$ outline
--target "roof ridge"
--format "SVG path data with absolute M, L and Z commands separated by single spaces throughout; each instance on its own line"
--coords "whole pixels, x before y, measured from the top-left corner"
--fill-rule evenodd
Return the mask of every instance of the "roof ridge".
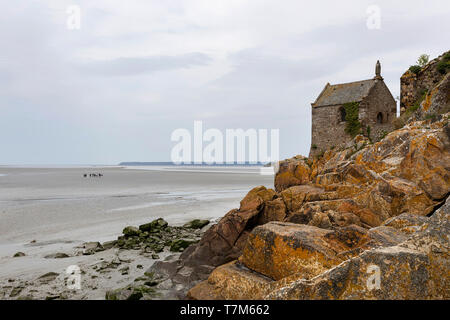
M 374 81 L 378 79 L 374 79 L 372 78 L 370 79 L 362 80 L 349 82 L 339 83 L 334 84 L 330 84 L 330 86 L 340 85 L 351 84 L 363 82 L 368 81 Z
M 327 83 L 325 87 L 319 95 L 316 100 L 312 105 L 314 107 L 318 107 L 328 105 L 332 105 L 355 101 L 362 101 L 369 93 L 378 81 L 378 79 L 371 78 L 373 79 L 368 79 L 336 84 L 332 85 Z

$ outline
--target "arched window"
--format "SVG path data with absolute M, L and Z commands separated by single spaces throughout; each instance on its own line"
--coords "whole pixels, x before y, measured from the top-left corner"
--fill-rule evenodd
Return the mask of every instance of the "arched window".
M 345 108 L 341 107 L 339 110 L 339 122 L 343 122 L 346 121 L 346 113 Z
M 383 124 L 383 116 L 381 112 L 380 111 L 377 115 L 377 123 L 381 124 L 382 122 Z

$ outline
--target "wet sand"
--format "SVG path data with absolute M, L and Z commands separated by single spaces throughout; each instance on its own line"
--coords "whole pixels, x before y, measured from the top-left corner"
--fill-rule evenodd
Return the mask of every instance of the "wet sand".
M 44 298 L 52 294 L 52 288 L 35 281 L 43 273 L 54 272 L 60 274 L 60 285 L 63 284 L 64 272 L 68 265 L 75 264 L 82 266 L 89 277 L 95 276 L 86 283 L 85 290 L 66 294 L 68 298 L 102 299 L 105 289 L 119 287 L 147 269 L 154 261 L 150 257 L 131 251 L 123 254 L 131 255 L 128 274 L 124 275 L 119 270 L 111 270 L 111 274 L 98 275 L 92 268 L 99 263 L 99 259 L 114 260 L 119 253 L 116 249 L 110 249 L 91 256 L 73 256 L 77 251 L 76 247 L 87 241 L 106 241 L 116 239 L 126 225 L 138 225 L 162 217 L 172 225 L 180 225 L 195 218 L 217 220 L 231 209 L 239 206 L 239 201 L 255 185 L 273 186 L 273 176 L 260 176 L 258 168 L 248 167 L 239 168 L 213 167 L 204 168 L 194 167 L 141 167 L 125 168 L 121 167 L 69 168 L 12 168 L 0 167 L 0 285 L 5 299 L 16 286 L 39 287 L 41 291 L 33 297 Z M 47 259 L 43 256 L 63 251 L 72 257 L 62 259 Z M 101 178 L 84 178 L 83 173 L 103 173 Z M 27 256 L 16 258 L 12 257 L 17 251 L 24 252 Z M 143 270 L 135 267 L 142 263 Z M 22 294 L 28 290 L 22 289 Z

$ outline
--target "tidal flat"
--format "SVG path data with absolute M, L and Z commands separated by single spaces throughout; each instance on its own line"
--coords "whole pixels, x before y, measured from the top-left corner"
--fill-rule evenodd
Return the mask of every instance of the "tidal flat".
M 89 255 L 79 254 L 86 242 L 105 242 L 117 239 L 126 226 L 139 226 L 161 217 L 172 226 L 180 226 L 194 219 L 206 219 L 213 223 L 230 210 L 239 206 L 239 201 L 255 185 L 273 186 L 273 176 L 260 175 L 257 167 L 174 167 L 170 166 L 120 167 L 8 167 L 2 166 L 0 172 L 0 297 L 7 299 L 27 298 L 40 299 L 62 298 L 75 299 L 104 299 L 106 291 L 121 287 L 144 273 L 156 260 L 179 254 L 165 249 L 159 253 L 157 259 L 151 253 L 114 247 Z M 60 287 L 66 285 L 67 275 L 64 271 L 73 264 L 80 267 L 83 281 L 81 290 L 67 290 Z M 109 264 L 116 267 L 107 272 L 96 271 Z M 89 177 L 91 173 L 101 173 L 102 177 Z M 13 257 L 20 251 L 24 256 Z

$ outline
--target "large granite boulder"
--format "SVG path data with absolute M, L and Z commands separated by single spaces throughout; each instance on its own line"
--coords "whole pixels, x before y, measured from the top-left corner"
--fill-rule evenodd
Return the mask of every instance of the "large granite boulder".
M 239 265 L 249 269 L 252 276 L 241 284 L 251 283 L 255 277 L 262 276 L 275 282 L 268 287 L 273 291 L 282 282 L 287 283 L 296 279 L 302 283 L 307 283 L 340 265 L 365 265 L 366 257 L 381 257 L 394 247 L 416 233 L 420 226 L 445 200 L 450 191 L 450 141 L 446 131 L 449 113 L 436 122 L 425 121 L 412 123 L 401 129 L 388 134 L 383 140 L 371 145 L 361 144 L 359 151 L 351 152 L 347 149 L 326 152 L 321 159 L 316 159 L 304 179 L 297 185 L 290 185 L 293 179 L 288 183 L 277 183 L 278 193 L 261 187 L 253 189 L 244 199 L 239 210 L 232 210 L 217 225 L 212 227 L 199 244 L 186 258 L 185 262 L 200 261 L 204 264 L 216 267 L 234 260 L 238 260 L 235 264 L 219 268 L 206 282 L 201 282 L 189 293 L 191 298 L 196 298 L 195 292 L 201 292 L 202 297 L 224 290 L 221 285 L 224 273 L 236 274 Z M 408 250 L 399 249 L 389 258 L 406 268 L 417 254 Z M 279 174 L 286 173 L 283 177 L 293 175 L 298 166 L 309 165 L 303 159 L 295 158 L 281 165 Z M 239 279 L 250 274 L 239 267 Z M 417 261 L 428 262 L 420 252 L 417 256 Z M 233 281 L 228 278 L 226 287 L 231 289 Z M 222 292 L 222 296 L 233 297 L 232 293 Z M 244 290 L 236 297 L 245 298 Z M 350 266 L 347 272 L 355 273 Z
M 221 266 L 215 269 L 206 281 L 201 282 L 189 291 L 188 297 L 192 299 L 446 299 L 450 298 L 448 290 L 450 283 L 449 239 L 450 229 L 449 215 L 450 199 L 444 206 L 434 213 L 431 218 L 423 217 L 416 219 L 406 215 L 390 221 L 386 225 L 373 228 L 369 230 L 356 226 L 340 228 L 333 231 L 307 226 L 273 222 L 254 229 L 240 259 Z M 416 231 L 411 234 L 412 226 Z
M 329 241 L 328 237 L 333 231 L 305 225 L 282 222 L 272 222 L 270 223 L 256 227 L 249 236 L 247 242 L 240 260 L 244 265 L 253 270 L 275 280 L 278 280 L 296 273 L 302 273 L 306 279 L 321 273 L 329 268 L 343 261 L 335 256 L 338 252 L 346 250 L 337 242 Z
M 214 268 L 228 262 L 235 260 L 240 256 L 250 231 L 258 224 L 265 209 L 265 204 L 270 202 L 275 199 L 276 192 L 263 186 L 252 189 L 240 203 L 240 208 L 231 210 L 216 224 L 206 230 L 201 240 L 197 244 L 189 246 L 184 250 L 179 259 L 167 261 L 162 261 L 155 264 L 148 271 L 154 273 L 157 278 L 165 279 L 164 281 L 170 280 L 171 286 L 181 288 L 175 293 L 171 293 L 170 297 L 174 296 L 179 298 L 184 296 L 190 287 L 202 280 L 206 279 Z
M 239 261 L 235 260 L 217 268 L 212 272 L 207 281 L 201 282 L 190 290 L 187 295 L 188 299 L 203 300 L 221 300 L 225 299 L 232 300 L 252 299 L 263 299 L 270 291 L 274 282 L 273 280 L 247 268 Z
M 185 264 L 207 264 L 217 266 L 236 259 L 240 254 L 248 234 L 248 230 L 252 229 L 258 220 L 258 215 L 263 211 L 265 202 L 272 201 L 275 195 L 275 190 L 265 188 L 264 185 L 251 190 L 241 202 L 239 210 L 235 209 L 229 212 L 216 224 L 206 231 L 202 239 L 186 259 Z
M 279 191 L 283 190 L 291 186 L 299 185 L 308 183 L 310 180 L 311 169 L 310 166 L 311 164 L 309 159 L 301 156 L 296 156 L 296 157 L 283 161 L 279 162 L 279 168 L 278 172 L 275 177 L 274 185 L 276 190 Z
M 419 230 L 415 232 L 405 241 L 397 245 L 369 250 L 356 257 L 350 259 L 338 266 L 313 279 L 304 279 L 293 282 L 287 286 L 273 291 L 264 298 L 271 299 L 450 299 L 450 275 L 450 244 L 449 240 L 450 228 L 450 199 L 447 202 L 420 226 Z
M 355 223 L 355 214 L 360 220 L 359 224 L 368 228 L 380 225 L 383 221 L 403 213 L 407 213 L 424 216 L 432 212 L 450 192 L 450 144 L 448 124 L 449 113 L 440 116 L 440 120 L 436 121 L 427 120 L 410 123 L 401 129 L 392 132 L 379 142 L 358 147 L 354 146 L 338 150 L 328 150 L 323 156 L 312 163 L 309 178 L 296 183 L 276 183 L 276 188 L 286 205 L 286 221 L 307 223 L 315 216 L 306 210 L 311 209 L 315 212 L 331 210 L 337 211 L 339 220 L 353 218 L 348 222 Z M 291 175 L 294 166 L 305 165 L 305 161 L 294 158 L 280 162 L 280 170 L 274 181 L 283 180 L 288 171 Z M 329 207 L 334 203 L 345 203 L 339 210 Z M 354 207 L 350 210 L 346 210 L 350 202 Z

